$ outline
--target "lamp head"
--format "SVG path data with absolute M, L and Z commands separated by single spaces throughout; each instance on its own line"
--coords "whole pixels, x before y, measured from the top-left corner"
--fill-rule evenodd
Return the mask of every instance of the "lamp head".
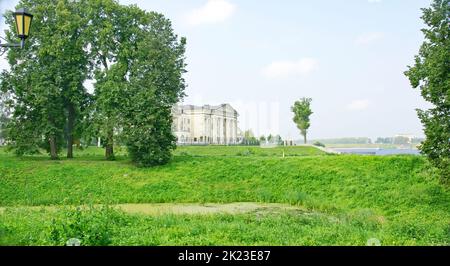
M 19 38 L 23 40 L 27 39 L 29 36 L 31 24 L 33 17 L 33 15 L 23 8 L 20 8 L 13 13 L 15 20 L 17 33 Z

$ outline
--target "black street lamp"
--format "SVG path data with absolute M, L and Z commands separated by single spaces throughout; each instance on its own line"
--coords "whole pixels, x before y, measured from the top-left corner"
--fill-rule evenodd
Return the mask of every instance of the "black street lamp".
M 25 40 L 29 37 L 30 29 L 33 17 L 33 15 L 23 8 L 20 8 L 13 13 L 15 21 L 17 34 L 21 41 L 20 43 L 15 43 L 11 44 L 7 43 L 5 44 L 1 44 L 1 39 L 0 42 L 0 55 L 4 53 L 8 48 L 24 48 Z

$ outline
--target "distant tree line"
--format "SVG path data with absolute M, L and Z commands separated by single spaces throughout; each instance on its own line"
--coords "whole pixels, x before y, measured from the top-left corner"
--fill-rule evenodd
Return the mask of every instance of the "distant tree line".
M 82 141 L 89 143 L 96 137 L 101 137 L 105 150 L 105 157 L 111 161 L 115 158 L 114 145 L 119 141 L 125 144 L 133 161 L 139 165 L 146 166 L 166 163 L 171 157 L 171 152 L 175 147 L 175 137 L 172 133 L 172 107 L 184 97 L 185 82 L 182 76 L 185 71 L 185 40 L 174 33 L 170 21 L 160 14 L 143 10 L 134 5 L 124 6 L 113 0 L 21 0 L 18 6 L 28 8 L 34 15 L 30 38 L 26 42 L 25 49 L 10 49 L 7 56 L 11 69 L 1 73 L 1 90 L 3 98 L 3 108 L 11 111 L 7 118 L 2 117 L 2 132 L 7 132 L 6 141 L 19 156 L 43 148 L 49 152 L 51 159 L 58 159 L 61 148 L 66 147 L 68 158 L 73 158 L 73 145 Z M 11 42 L 15 42 L 16 30 L 10 13 L 7 17 L 8 29 L 5 37 Z M 90 79 L 95 81 L 93 93 L 88 92 L 84 84 Z
M 311 141 L 310 143 L 319 142 L 323 144 L 372 144 L 372 140 L 370 138 L 366 137 L 350 137 L 346 138 L 341 138 L 323 139 L 319 139 Z
M 242 140 L 241 144 L 247 146 L 258 146 L 262 144 L 269 143 L 279 145 L 283 145 L 284 141 L 280 135 L 275 135 L 269 134 L 267 137 L 263 135 L 258 138 L 256 137 L 255 136 L 251 130 L 248 130 L 244 132 L 243 142 Z
M 377 144 L 391 144 L 398 145 L 415 144 L 419 144 L 421 143 L 426 139 L 422 138 L 409 138 L 401 136 L 396 136 L 398 137 L 388 137 L 384 138 L 380 137 L 374 142 Z
M 248 130 L 244 132 L 243 141 L 242 139 L 241 145 L 250 146 L 258 146 L 260 145 L 260 141 L 255 137 L 252 131 L 253 130 Z

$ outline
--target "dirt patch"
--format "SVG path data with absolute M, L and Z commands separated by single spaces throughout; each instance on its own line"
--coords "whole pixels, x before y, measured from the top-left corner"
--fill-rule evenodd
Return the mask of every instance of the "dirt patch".
M 238 202 L 240 203 L 218 204 L 214 203 L 196 204 L 169 203 L 153 204 L 124 204 L 112 205 L 127 213 L 132 214 L 152 215 L 152 216 L 168 214 L 183 215 L 198 215 L 221 214 L 233 214 L 256 213 L 282 213 L 287 211 L 306 212 L 306 210 L 298 206 L 294 206 L 286 204 L 268 203 L 262 203 Z M 55 206 L 36 206 L 30 207 L 23 206 L 19 207 L 9 207 L 12 208 L 23 208 L 38 211 L 43 209 L 47 211 L 54 211 L 59 208 Z M 0 206 L 0 215 L 7 209 Z
M 240 203 L 218 204 L 209 203 L 205 204 L 122 204 L 116 206 L 125 212 L 130 213 L 151 215 L 172 214 L 188 214 L 195 215 L 218 214 L 237 214 L 257 212 L 270 212 L 289 211 L 304 210 L 299 207 L 283 204 L 246 203 Z

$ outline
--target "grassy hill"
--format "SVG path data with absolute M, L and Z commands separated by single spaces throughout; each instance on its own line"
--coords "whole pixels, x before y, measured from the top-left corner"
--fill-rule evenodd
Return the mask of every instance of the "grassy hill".
M 0 244 L 47 245 L 61 245 L 68 238 L 81 237 L 85 244 L 138 245 L 365 245 L 369 238 L 377 238 L 385 245 L 450 245 L 450 193 L 447 187 L 439 183 L 430 170 L 424 158 L 416 156 L 389 156 L 385 157 L 328 155 L 312 147 L 298 147 L 267 149 L 252 147 L 181 147 L 176 151 L 173 161 L 167 165 L 148 169 L 138 168 L 130 163 L 123 151 L 117 162 L 102 161 L 102 150 L 93 148 L 78 153 L 75 160 L 48 161 L 45 155 L 17 158 L 0 150 L 0 220 Z M 223 204 L 235 202 L 276 203 L 297 207 L 289 210 L 273 208 L 253 209 L 247 213 L 181 214 L 148 215 L 124 212 L 113 207 L 118 204 L 141 203 L 186 203 L 199 205 L 209 203 Z M 91 208 L 74 209 L 69 206 L 92 205 Z M 99 207 L 105 204 L 113 208 Z M 93 233 L 99 237 L 90 239 Z

